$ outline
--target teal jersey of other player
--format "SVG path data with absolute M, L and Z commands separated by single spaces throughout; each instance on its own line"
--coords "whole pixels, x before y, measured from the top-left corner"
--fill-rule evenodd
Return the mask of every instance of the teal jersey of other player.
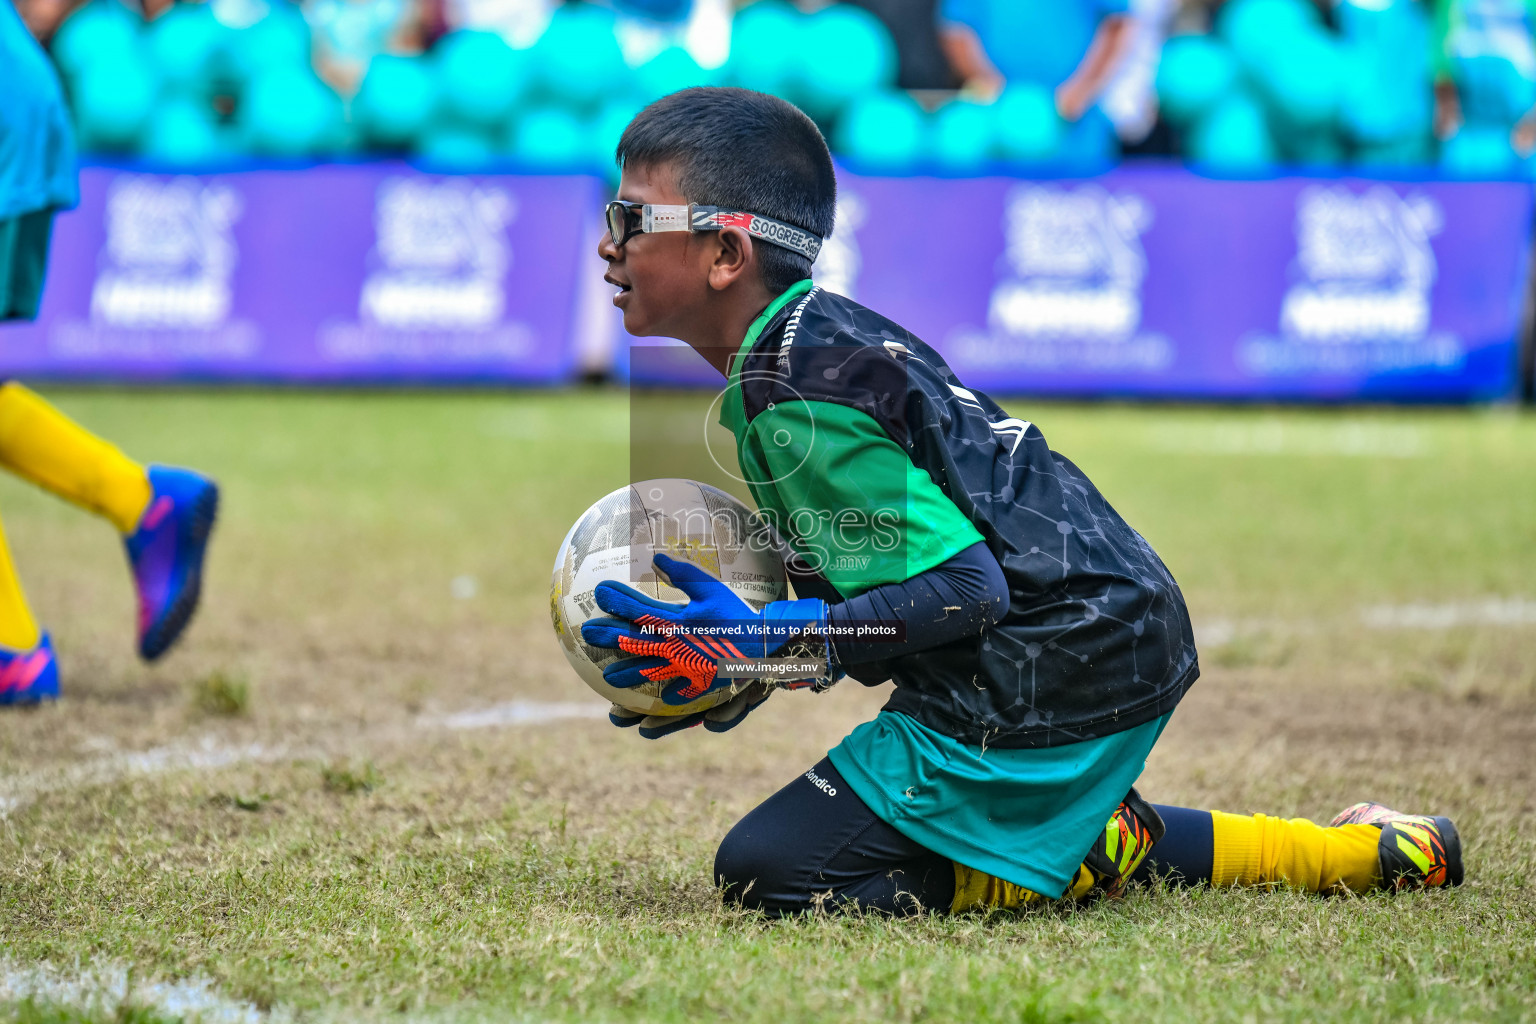
M 30 34 L 11 3 L 0 3 L 0 222 L 37 211 L 72 208 L 78 201 L 78 174 L 72 127 L 60 84 L 48 58 Z

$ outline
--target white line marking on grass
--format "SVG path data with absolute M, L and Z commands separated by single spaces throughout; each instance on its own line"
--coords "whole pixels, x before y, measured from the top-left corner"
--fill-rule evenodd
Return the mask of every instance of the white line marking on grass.
M 1443 629 L 1476 625 L 1511 626 L 1536 625 L 1536 600 L 1517 598 L 1491 598 L 1480 601 L 1439 604 L 1378 605 L 1360 610 L 1361 619 L 1369 627 L 1379 629 Z
M 45 793 L 113 783 L 132 776 L 153 775 L 180 770 L 210 770 L 243 763 L 266 763 L 328 756 L 328 751 L 317 747 L 299 748 L 255 742 L 242 745 L 226 745 L 210 734 L 193 745 L 170 745 L 137 752 L 114 754 L 28 774 L 0 778 L 0 821 L 30 804 Z M 402 732 L 395 726 L 366 731 L 353 738 L 411 738 L 420 727 L 460 730 L 496 728 L 539 724 L 565 719 L 596 719 L 606 717 L 607 706 L 593 702 L 553 702 L 530 700 L 515 700 L 483 708 L 452 713 L 418 716 L 409 731 Z
M 146 1009 L 174 1018 L 202 1024 L 252 1024 L 291 1019 L 284 1011 L 266 1015 L 255 1005 L 227 998 L 212 990 L 212 982 L 206 979 L 146 983 L 134 980 L 128 968 L 117 965 L 90 965 L 69 974 L 47 964 L 24 966 L 8 959 L 0 959 L 0 1006 L 31 1000 L 42 1008 L 56 1008 L 118 1019 L 128 1007 Z
M 110 783 L 132 776 L 157 774 L 184 769 L 214 769 L 245 762 L 271 762 L 291 757 L 293 752 L 283 746 L 267 746 L 260 743 L 232 746 L 221 744 L 214 736 L 204 736 L 196 746 L 165 746 L 142 751 L 114 755 L 0 780 L 0 819 L 26 806 L 45 793 Z
M 1217 619 L 1213 620 L 1197 620 L 1192 623 L 1194 636 L 1197 648 L 1222 646 L 1231 642 L 1237 634 L 1237 625 L 1230 620 Z
M 606 717 L 608 709 L 605 705 L 588 702 L 554 702 L 514 700 L 483 709 L 431 716 L 423 716 L 418 720 L 419 724 L 458 730 L 491 728 L 540 723 L 561 719 L 594 719 Z

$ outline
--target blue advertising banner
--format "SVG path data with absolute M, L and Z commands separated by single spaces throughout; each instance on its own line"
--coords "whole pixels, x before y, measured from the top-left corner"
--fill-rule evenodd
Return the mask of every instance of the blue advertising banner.
M 901 323 L 941 352 L 963 382 L 988 391 L 1047 394 L 1462 401 L 1508 397 L 1516 390 L 1518 333 L 1532 220 L 1531 186 L 1509 182 L 1392 182 L 1348 179 L 1209 180 L 1172 168 L 1121 171 L 1080 181 L 841 179 L 838 230 L 817 265 L 818 280 Z
M 1211 180 L 1177 168 L 1132 168 L 1081 180 L 840 178 L 838 226 L 814 268 L 819 283 L 885 313 L 939 350 L 966 384 L 998 393 L 1245 399 L 1471 401 L 1509 397 L 1517 388 L 1517 342 L 1533 211 L 1531 186 L 1510 182 L 1411 182 L 1352 179 Z M 359 165 L 182 177 L 94 167 L 82 173 L 82 207 L 58 218 L 43 309 L 36 324 L 0 326 L 0 374 L 60 379 L 548 384 L 629 361 L 595 250 L 604 190 L 599 180 L 579 177 L 434 176 L 399 165 Z M 717 385 L 714 372 L 681 346 L 662 357 L 635 361 L 636 375 L 663 384 Z
M 561 383 L 573 376 L 578 323 L 579 279 L 596 268 L 595 227 L 603 197 L 600 181 L 577 177 L 440 177 L 386 164 L 167 177 L 95 167 L 83 171 L 81 207 L 57 218 L 43 305 L 35 324 L 0 327 L 0 374 L 119 380 L 214 379 L 218 380 Z

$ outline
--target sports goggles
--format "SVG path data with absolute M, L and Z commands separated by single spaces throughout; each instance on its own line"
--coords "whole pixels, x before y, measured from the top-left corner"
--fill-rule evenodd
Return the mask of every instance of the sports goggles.
M 614 245 L 620 247 L 636 234 L 642 233 L 719 230 L 728 227 L 743 228 L 753 237 L 798 253 L 814 261 L 822 245 L 822 238 L 797 227 L 762 215 L 702 205 L 656 205 L 614 200 L 606 206 L 607 225 Z

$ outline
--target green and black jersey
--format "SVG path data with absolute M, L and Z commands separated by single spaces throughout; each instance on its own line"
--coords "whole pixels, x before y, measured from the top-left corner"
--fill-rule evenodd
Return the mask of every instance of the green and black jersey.
M 1010 605 L 1002 620 L 975 637 L 891 659 L 878 667 L 897 687 L 886 709 L 905 713 L 937 732 L 980 747 L 1017 748 L 1052 746 L 1108 735 L 1168 714 L 1199 673 L 1185 601 L 1170 573 L 1144 539 L 1126 524 L 1079 469 L 1049 448 L 1038 427 L 1009 415 L 984 394 L 965 388 L 935 351 L 895 323 L 854 302 L 803 281 L 775 300 L 749 333 L 732 369 L 721 420 L 736 436 L 741 467 L 761 510 L 773 520 L 799 555 L 844 597 L 924 572 L 980 540 L 997 557 L 1009 585 Z

